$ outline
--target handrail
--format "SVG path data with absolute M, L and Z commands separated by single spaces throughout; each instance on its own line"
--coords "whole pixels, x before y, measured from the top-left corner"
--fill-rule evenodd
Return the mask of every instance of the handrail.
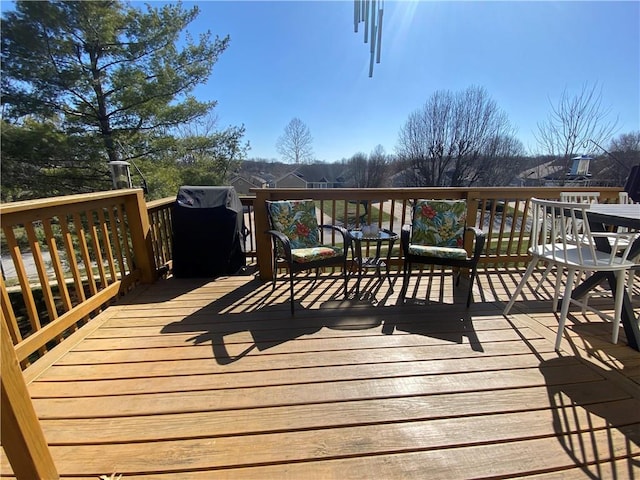
M 17 356 L 23 367 L 40 356 L 106 307 L 118 296 L 131 289 L 137 282 L 150 283 L 157 279 L 151 239 L 149 219 L 142 189 L 129 189 L 11 203 L 0 205 L 0 214 L 2 218 L 2 235 L 10 257 L 3 259 L 2 292 L 2 314 L 14 344 Z M 7 284 L 5 267 L 12 266 L 15 273 L 15 285 Z
M 254 207 L 255 201 L 255 195 L 249 196 L 240 196 L 241 202 L 245 211 L 244 216 L 245 225 L 247 236 L 245 239 L 245 255 L 247 260 L 255 261 L 256 257 L 256 247 L 255 224 L 255 211 Z

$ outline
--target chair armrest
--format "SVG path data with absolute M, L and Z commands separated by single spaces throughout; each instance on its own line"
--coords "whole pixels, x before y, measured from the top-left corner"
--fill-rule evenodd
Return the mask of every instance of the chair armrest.
M 474 248 L 473 257 L 474 261 L 478 260 L 482 252 L 485 243 L 486 237 L 486 233 L 480 229 L 472 226 L 468 226 L 465 230 L 474 234 Z
M 290 241 L 288 237 L 282 233 L 276 230 L 269 230 L 264 233 L 270 234 L 273 238 L 274 242 L 279 241 L 282 243 L 285 255 L 287 260 L 289 260 L 292 258 L 291 251 L 291 246 Z M 275 249 L 275 244 L 274 247 Z
M 338 225 L 327 224 L 323 224 L 318 227 L 322 229 L 326 228 L 337 231 L 342 235 L 343 244 L 345 249 L 345 255 L 348 248 L 350 248 L 351 242 L 351 237 L 348 233 L 347 229 L 343 227 Z
M 635 249 L 635 243 L 640 237 L 640 232 L 590 232 L 592 239 L 605 237 L 606 238 L 611 249 L 610 261 L 613 262 L 613 257 L 619 257 L 623 261 L 627 260 L 632 250 Z

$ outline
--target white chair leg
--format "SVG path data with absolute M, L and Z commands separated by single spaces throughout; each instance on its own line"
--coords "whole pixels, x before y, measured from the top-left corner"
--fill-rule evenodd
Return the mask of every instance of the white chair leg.
M 561 281 L 563 272 L 562 269 L 558 268 L 556 272 L 556 279 L 552 304 L 552 312 L 556 312 L 557 310 L 559 296 L 561 285 Z
M 582 300 L 582 315 L 586 315 L 588 304 L 590 297 L 590 293 L 592 292 L 587 292 Z M 584 276 L 582 280 L 583 281 L 585 281 L 589 276 L 589 272 L 587 271 L 582 271 L 580 274 Z
M 563 332 L 565 326 L 566 320 L 568 313 L 569 306 L 571 302 L 571 294 L 573 287 L 575 272 L 573 269 L 569 269 L 567 276 L 567 281 L 561 309 L 558 330 L 555 343 L 555 350 L 559 350 Z
M 552 263 L 548 263 L 546 268 L 542 275 L 541 279 L 540 279 L 535 288 L 535 290 L 536 290 L 540 289 L 543 283 L 547 278 L 551 271 L 553 267 Z
M 529 264 L 525 273 L 508 303 L 503 312 L 504 316 L 508 314 L 516 299 L 520 294 L 529 277 L 530 277 L 537 263 L 537 258 L 534 258 Z
M 612 339 L 612 343 L 617 344 L 619 334 L 624 291 L 625 291 L 625 271 L 615 271 L 616 279 L 616 288 L 613 327 Z

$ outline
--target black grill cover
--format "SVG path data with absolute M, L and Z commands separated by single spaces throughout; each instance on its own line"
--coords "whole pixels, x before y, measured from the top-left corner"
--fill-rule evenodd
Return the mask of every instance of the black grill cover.
M 244 249 L 244 228 L 243 207 L 234 188 L 227 186 L 181 186 L 172 212 L 173 244 L 173 275 L 181 278 L 204 277 L 214 277 L 238 273 L 246 265 Z

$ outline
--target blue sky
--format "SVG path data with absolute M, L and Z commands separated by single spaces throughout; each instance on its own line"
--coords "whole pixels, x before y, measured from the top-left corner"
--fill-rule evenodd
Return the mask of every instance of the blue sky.
M 194 36 L 209 30 L 215 35 L 231 37 L 230 46 L 219 59 L 208 82 L 194 90 L 199 100 L 214 100 L 220 127 L 245 124 L 250 158 L 280 159 L 275 144 L 292 117 L 300 118 L 312 131 L 314 156 L 320 161 L 336 161 L 359 152 L 369 153 L 380 143 L 388 153 L 394 153 L 399 131 L 411 113 L 422 107 L 429 97 L 438 90 L 462 91 L 470 86 L 481 86 L 506 114 L 529 153 L 539 152 L 534 136 L 539 123 L 545 121 L 564 90 L 577 95 L 587 82 L 602 89 L 602 105 L 611 110 L 609 120 L 618 122 L 617 134 L 640 130 L 640 1 L 405 1 L 385 0 L 381 62 L 375 65 L 373 77 L 369 79 L 369 45 L 363 43 L 362 24 L 358 35 L 353 30 L 353 1 L 219 1 L 183 1 L 185 8 L 198 4 L 201 14 L 187 29 Z M 2 11 L 14 3 L 2 0 Z M 132 5 L 142 7 L 144 2 L 132 1 Z
M 460 91 L 472 85 L 484 87 L 517 129 L 517 135 L 530 153 L 538 150 L 533 134 L 550 113 L 550 102 L 556 101 L 564 89 L 578 94 L 586 82 L 602 87 L 602 105 L 611 108 L 610 120 L 618 119 L 618 134 L 640 130 L 640 2 L 564 2 L 431 1 L 385 1 L 381 64 L 375 65 L 373 79 L 368 76 L 369 48 L 353 30 L 353 1 L 224 2 L 220 1 L 184 2 L 185 8 L 197 3 L 202 13 L 187 29 L 193 34 L 208 30 L 220 36 L 230 35 L 231 43 L 214 68 L 209 83 L 198 87 L 195 93 L 200 100 L 216 100 L 220 126 L 244 124 L 252 148 L 248 156 L 279 160 L 275 144 L 290 119 L 298 117 L 310 128 L 315 156 L 320 161 L 336 161 L 360 151 L 368 153 L 378 144 L 393 154 L 399 130 L 412 112 L 420 108 L 436 90 Z

